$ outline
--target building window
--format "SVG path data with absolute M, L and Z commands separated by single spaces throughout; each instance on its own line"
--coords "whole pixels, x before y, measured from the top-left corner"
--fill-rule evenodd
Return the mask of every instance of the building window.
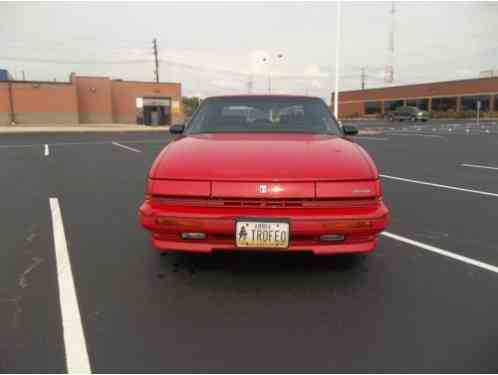
M 476 111 L 477 109 L 477 104 L 479 100 L 481 103 L 480 111 L 487 112 L 490 110 L 490 96 L 462 96 L 461 99 L 461 105 L 460 110 L 463 111 Z
M 392 101 L 384 101 L 384 112 L 388 112 L 396 110 L 396 108 L 400 107 L 404 105 L 404 101 L 402 100 L 396 100 Z
M 494 98 L 494 111 L 497 112 L 498 112 L 498 94 L 496 94 Z
M 381 102 L 365 102 L 365 114 L 380 114 L 382 111 L 382 106 Z
M 457 107 L 457 98 L 455 97 L 449 97 L 445 98 L 433 98 L 432 101 L 432 111 L 456 111 Z
M 429 99 L 427 98 L 421 98 L 423 99 L 419 99 L 407 100 L 407 106 L 411 106 L 416 107 L 421 110 L 428 110 Z

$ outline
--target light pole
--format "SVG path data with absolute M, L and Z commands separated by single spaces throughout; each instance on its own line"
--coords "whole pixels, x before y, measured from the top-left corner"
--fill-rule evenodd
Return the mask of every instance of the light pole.
M 284 57 L 282 53 L 278 53 L 275 58 L 270 59 L 265 57 L 261 60 L 266 63 L 267 62 L 269 63 L 268 74 L 268 93 L 271 94 L 272 86 L 272 80 L 271 82 L 272 76 L 272 69 L 276 59 L 281 59 Z
M 336 31 L 336 51 L 335 56 L 336 54 L 335 63 L 335 82 L 334 105 L 334 115 L 338 121 L 339 115 L 338 102 L 339 94 L 339 61 L 340 39 L 340 18 L 341 20 L 340 11 L 340 5 L 341 7 L 340 1 L 337 1 L 337 8 Z

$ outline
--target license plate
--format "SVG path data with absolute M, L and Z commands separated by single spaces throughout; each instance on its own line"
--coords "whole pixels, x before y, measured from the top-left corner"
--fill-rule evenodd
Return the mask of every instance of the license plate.
M 236 243 L 237 247 L 246 248 L 287 248 L 289 240 L 289 223 L 282 221 L 263 221 L 241 220 L 236 221 Z

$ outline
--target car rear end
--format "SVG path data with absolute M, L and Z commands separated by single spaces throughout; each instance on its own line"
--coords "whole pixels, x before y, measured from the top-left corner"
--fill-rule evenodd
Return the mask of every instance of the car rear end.
M 417 121 L 427 121 L 430 119 L 430 115 L 428 111 L 421 110 L 417 108 L 415 110 L 415 117 Z
M 151 232 L 152 245 L 160 251 L 210 252 L 220 250 L 230 251 L 245 250 L 310 251 L 316 254 L 367 252 L 375 248 L 377 236 L 388 225 L 388 212 L 382 200 L 382 190 L 378 179 L 362 181 L 285 181 L 277 182 L 255 181 L 189 181 L 149 178 L 146 198 L 139 211 L 141 224 Z

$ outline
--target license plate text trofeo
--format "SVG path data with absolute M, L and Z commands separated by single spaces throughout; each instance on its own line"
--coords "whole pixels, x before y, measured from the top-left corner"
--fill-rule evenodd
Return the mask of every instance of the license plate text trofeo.
M 274 221 L 238 220 L 236 223 L 236 229 L 235 238 L 237 247 L 250 248 L 287 248 L 289 240 L 289 223 L 284 221 Z

